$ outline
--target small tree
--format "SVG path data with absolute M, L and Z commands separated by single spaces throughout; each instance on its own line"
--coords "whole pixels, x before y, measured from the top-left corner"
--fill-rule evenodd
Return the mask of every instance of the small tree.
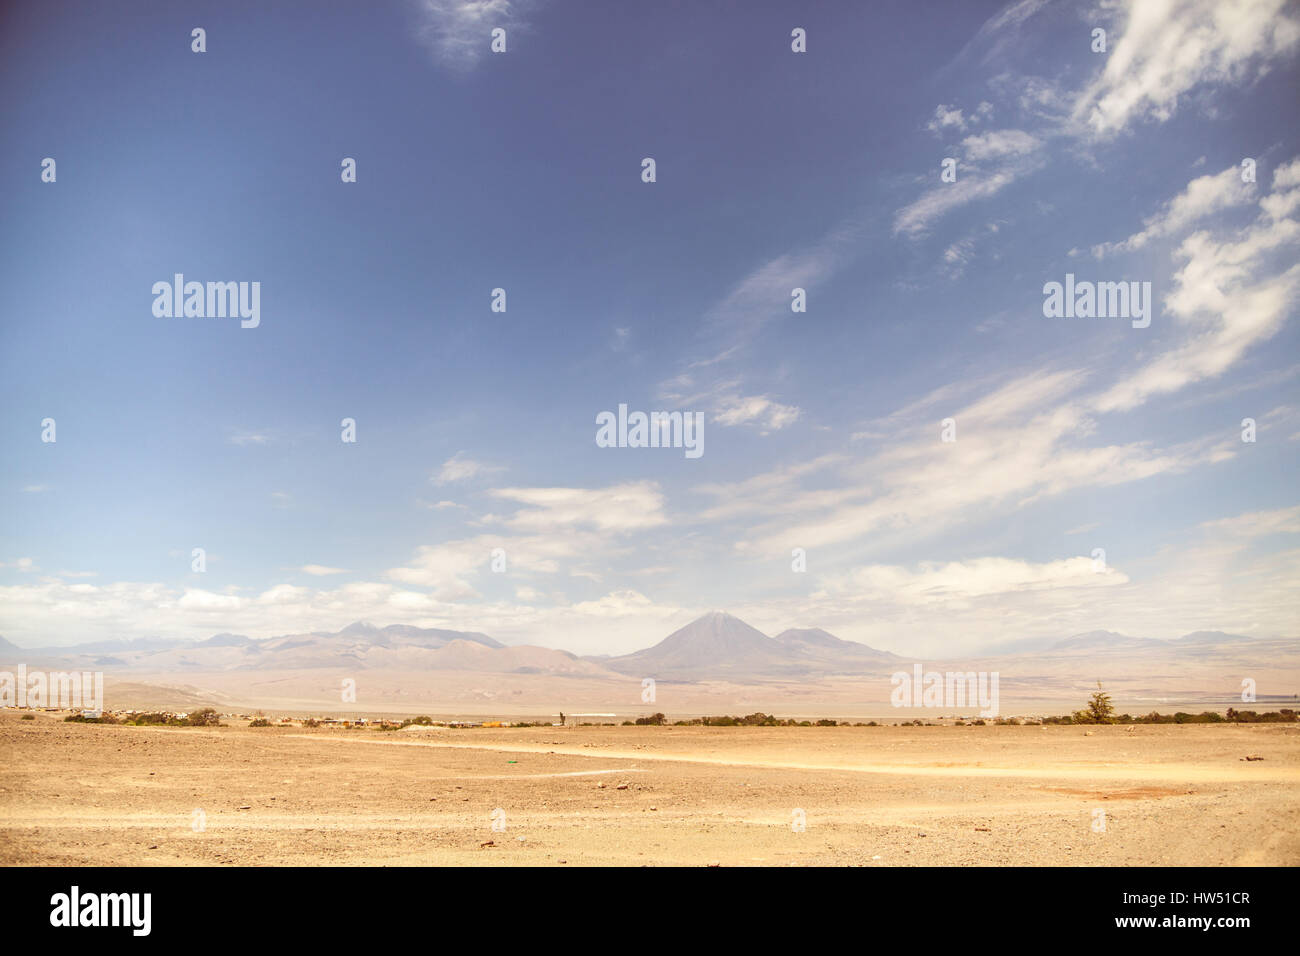
M 1097 681 L 1098 689 L 1090 699 L 1086 710 L 1075 712 L 1072 719 L 1076 723 L 1111 723 L 1115 722 L 1114 708 L 1109 695 L 1103 692 L 1101 682 Z

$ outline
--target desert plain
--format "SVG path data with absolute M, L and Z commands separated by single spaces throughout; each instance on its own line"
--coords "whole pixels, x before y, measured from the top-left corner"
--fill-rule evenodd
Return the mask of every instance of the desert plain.
M 1300 726 L 1292 724 L 1083 726 L 673 727 L 410 728 L 395 732 L 294 727 L 147 727 L 67 723 L 47 712 L 27 721 L 14 710 L 0 712 L 0 863 L 7 865 L 207 865 L 705 866 L 1300 865 Z

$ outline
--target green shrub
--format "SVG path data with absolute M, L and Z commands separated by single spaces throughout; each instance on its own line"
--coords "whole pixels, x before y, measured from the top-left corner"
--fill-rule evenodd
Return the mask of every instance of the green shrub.
M 185 723 L 189 726 L 220 726 L 219 714 L 212 707 L 207 707 L 191 713 L 185 718 Z

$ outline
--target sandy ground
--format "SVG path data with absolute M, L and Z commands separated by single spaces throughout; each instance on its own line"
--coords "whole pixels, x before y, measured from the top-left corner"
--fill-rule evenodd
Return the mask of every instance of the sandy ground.
M 28 722 L 10 710 L 0 714 L 0 864 L 461 865 L 1141 865 L 1300 864 L 1300 727 L 1293 725 L 1100 727 L 654 728 L 490 729 L 383 732 L 287 728 L 155 728 L 66 724 L 45 713 Z

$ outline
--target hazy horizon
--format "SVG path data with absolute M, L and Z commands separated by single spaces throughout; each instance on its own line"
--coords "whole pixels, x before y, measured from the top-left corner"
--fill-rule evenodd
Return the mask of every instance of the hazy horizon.
M 220 637 L 237 637 L 262 642 L 307 634 L 324 635 L 338 635 L 360 628 L 382 631 L 389 627 L 420 626 L 403 624 L 387 624 L 366 620 L 356 620 L 341 628 L 329 630 L 318 629 L 257 637 L 225 631 L 200 637 L 182 638 L 159 634 L 97 639 L 93 641 L 58 643 L 21 646 L 20 650 L 62 650 L 89 645 L 106 645 L 176 641 L 196 645 Z M 1172 638 L 1152 638 L 1145 635 L 1124 634 L 1109 628 L 1095 628 L 1089 631 L 1051 636 L 1014 638 L 982 648 L 978 653 L 964 656 L 994 655 L 998 656 L 1018 653 L 1027 648 L 1029 653 L 1049 648 L 1052 644 L 1084 636 L 1106 635 L 1177 646 L 1180 640 L 1198 634 L 1206 634 L 1205 630 L 1183 632 Z M 715 609 L 680 625 L 670 625 L 673 631 L 658 634 L 631 648 L 631 652 L 652 648 L 672 634 L 715 615 L 741 620 L 729 612 Z M 1215 629 L 1207 633 L 1219 633 L 1231 638 L 1243 638 L 1251 640 L 1286 640 L 1290 635 L 1245 635 Z M 908 648 L 877 646 L 831 634 L 841 640 L 906 657 Z M 770 633 L 762 631 L 768 638 L 787 631 L 814 630 L 829 631 L 814 624 L 795 624 Z M 423 630 L 446 630 L 464 634 L 476 633 L 495 639 L 494 635 L 478 630 L 427 627 Z M 506 647 L 533 646 L 534 642 L 524 641 L 500 642 Z M 568 650 L 561 644 L 535 644 L 560 650 Z M 615 656 L 607 654 L 586 654 L 590 657 Z M 0 633 L 0 640 L 9 640 L 4 634 Z

